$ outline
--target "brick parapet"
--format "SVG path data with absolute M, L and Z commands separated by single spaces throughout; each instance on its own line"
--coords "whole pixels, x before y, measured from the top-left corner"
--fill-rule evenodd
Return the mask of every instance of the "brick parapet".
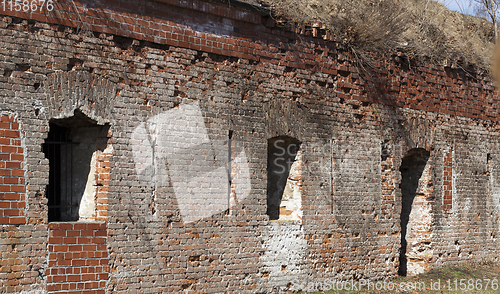
M 373 72 L 364 72 L 357 67 L 358 61 L 352 55 L 339 47 L 323 29 L 317 27 L 292 25 L 279 27 L 265 15 L 253 12 L 221 2 L 200 1 L 180 2 L 167 0 L 142 2 L 113 0 L 102 4 L 92 1 L 85 1 L 68 3 L 54 2 L 55 9 L 51 12 L 39 13 L 27 13 L 5 10 L 2 14 L 19 18 L 66 26 L 160 44 L 174 46 L 209 53 L 280 65 L 285 69 L 302 69 L 339 77 L 333 90 L 340 99 L 351 99 L 366 102 L 375 102 L 397 107 L 402 107 L 445 114 L 498 121 L 500 116 L 493 84 L 490 78 L 480 69 L 472 74 L 464 70 L 427 63 L 425 59 L 409 63 L 398 57 L 386 56 L 374 57 Z

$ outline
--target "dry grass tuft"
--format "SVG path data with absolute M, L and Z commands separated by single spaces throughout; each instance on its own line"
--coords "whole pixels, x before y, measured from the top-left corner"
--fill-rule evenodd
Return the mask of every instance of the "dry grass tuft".
M 417 56 L 426 57 L 437 63 L 447 62 L 477 66 L 483 68 L 489 68 L 492 58 L 494 46 L 493 42 L 494 36 L 493 25 L 484 18 L 465 15 L 448 10 L 445 6 L 433 0 L 261 0 L 280 15 L 293 22 L 322 22 L 334 34 L 335 38 L 353 50 L 362 54 L 372 52 L 385 54 L 397 51 L 403 51 L 409 57 Z

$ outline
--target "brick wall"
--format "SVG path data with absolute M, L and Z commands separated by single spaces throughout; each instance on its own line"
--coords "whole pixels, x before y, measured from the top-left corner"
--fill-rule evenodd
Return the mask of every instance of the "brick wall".
M 24 168 L 23 164 L 24 160 L 24 150 L 21 145 L 20 127 L 18 122 L 14 117 L 2 116 L 0 118 L 0 168 L 0 224 L 6 224 L 19 225 L 25 223 L 25 207 L 26 209 Z
M 173 46 L 208 53 L 260 62 L 266 62 L 292 69 L 303 69 L 339 77 L 335 86 L 338 98 L 381 103 L 393 106 L 498 121 L 499 108 L 492 97 L 494 86 L 484 70 L 477 70 L 477 79 L 473 79 L 464 72 L 453 66 L 454 62 L 443 61 L 443 66 L 427 62 L 410 65 L 397 56 L 379 60 L 372 65 L 378 68 L 377 78 L 371 79 L 372 73 L 365 75 L 353 62 L 353 57 L 343 50 L 341 46 L 331 41 L 331 35 L 319 28 L 317 24 L 297 26 L 292 24 L 286 27 L 277 27 L 266 14 L 255 10 L 246 14 L 242 8 L 215 2 L 181 2 L 169 0 L 141 2 L 113 1 L 104 5 L 90 0 L 71 4 L 60 1 L 54 2 L 54 11 L 41 10 L 45 13 L 27 13 L 5 10 L 2 14 L 49 23 L 80 28 L 91 31 L 127 37 L 163 45 Z M 81 65 L 95 66 L 97 60 L 84 60 L 73 56 L 71 63 L 67 58 L 55 59 L 52 65 L 55 70 Z M 304 42 L 296 42 L 298 35 L 302 35 Z M 122 46 L 120 39 L 115 37 L 115 44 Z M 405 71 L 411 67 L 416 71 Z
M 453 151 L 451 147 L 444 155 L 444 166 L 443 187 L 444 191 L 443 204 L 443 209 L 451 209 L 453 204 Z
M 96 192 L 96 215 L 95 219 L 99 221 L 107 221 L 108 213 L 108 199 L 110 174 L 110 161 L 112 154 L 112 148 L 108 148 L 101 152 L 100 152 L 96 161 L 97 168 L 96 169 L 96 183 L 97 187 Z
M 45 228 L 37 224 L 27 225 L 27 206 L 29 202 L 26 198 L 27 193 L 25 171 L 26 167 L 25 150 L 22 140 L 21 127 L 18 119 L 13 115 L 1 115 L 0 121 L 0 219 L 0 293 L 19 293 L 39 290 L 38 284 L 43 282 L 39 275 L 43 263 L 46 258 L 44 242 L 44 232 Z
M 41 292 L 66 288 L 91 287 L 87 290 L 113 293 L 148 292 L 264 293 L 289 287 L 289 283 L 360 278 L 380 279 L 397 274 L 401 244 L 401 162 L 411 149 L 424 149 L 430 153 L 427 192 L 418 204 L 425 217 L 425 234 L 413 236 L 432 249 L 421 264 L 425 269 L 444 264 L 499 256 L 500 217 L 498 105 L 491 78 L 478 69 L 470 75 L 459 69 L 416 60 L 410 65 L 390 57 L 373 59 L 375 69 L 368 74 L 357 67 L 356 60 L 317 26 L 278 27 L 264 14 L 248 8 L 208 1 L 109 2 L 105 5 L 84 1 L 70 6 L 63 2 L 55 2 L 56 12 L 27 14 L 5 11 L 0 23 L 0 41 L 5 49 L 0 54 L 0 104 L 3 112 L 15 114 L 22 123 L 24 159 L 22 166 L 25 194 L 24 220 L 18 225 L 3 225 L 0 234 L 0 293 Z M 109 137 L 113 147 L 97 157 L 97 218 L 106 224 L 48 223 L 45 192 L 49 173 L 48 162 L 40 148 L 47 136 L 49 120 L 71 117 L 76 109 L 100 124 L 110 123 Z M 270 222 L 267 213 L 267 139 L 286 135 L 302 142 L 302 222 Z M 231 129 L 235 157 L 244 148 L 250 188 L 241 199 L 237 180 L 226 186 L 221 196 L 209 189 L 222 180 L 223 171 L 194 187 L 205 187 L 207 195 L 223 198 L 233 195 L 230 213 L 203 206 L 199 212 L 216 211 L 186 223 L 181 201 L 200 207 L 195 199 L 180 199 L 170 173 L 178 168 L 192 181 L 198 174 L 194 158 L 221 170 L 227 166 L 227 145 L 222 155 L 216 147 L 227 141 Z M 188 150 L 178 141 L 163 146 L 165 130 L 184 132 L 186 138 L 207 138 L 208 142 L 188 141 L 196 146 Z M 453 205 L 446 208 L 448 181 L 450 146 L 453 146 Z M 172 115 L 187 105 L 198 105 L 200 117 Z M 235 179 L 240 172 L 234 165 L 230 173 Z M 154 128 L 162 117 L 165 128 Z M 201 122 L 195 128 L 191 125 L 197 118 Z M 186 152 L 175 157 L 174 149 Z M 79 226 L 98 226 L 84 230 Z M 71 237 L 68 233 L 88 236 Z
M 49 228 L 48 253 L 48 265 L 45 274 L 47 278 L 47 291 L 50 293 L 105 293 L 105 287 L 109 276 L 110 268 L 106 243 L 107 237 L 107 230 L 105 224 L 90 223 L 50 223 Z

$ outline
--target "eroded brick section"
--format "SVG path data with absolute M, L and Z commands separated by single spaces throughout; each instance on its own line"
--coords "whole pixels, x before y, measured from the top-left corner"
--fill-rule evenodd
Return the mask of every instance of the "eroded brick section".
M 416 73 L 405 73 L 399 59 L 378 61 L 373 63 L 374 67 L 381 68 L 379 79 L 360 78 L 361 71 L 352 61 L 352 57 L 342 49 L 340 45 L 332 45 L 331 34 L 318 34 L 318 28 L 293 24 L 279 29 L 265 16 L 257 12 L 247 13 L 242 9 L 230 5 L 200 1 L 185 3 L 169 0 L 152 2 L 147 5 L 122 1 L 114 1 L 112 5 L 87 0 L 70 4 L 55 2 L 55 10 L 46 14 L 36 12 L 30 14 L 7 10 L 3 11 L 4 15 L 79 28 L 84 27 L 88 30 L 113 35 L 124 36 L 136 39 L 134 43 L 117 38 L 112 41 L 119 46 L 140 45 L 139 40 L 224 56 L 284 66 L 288 69 L 310 70 L 325 75 L 339 76 L 337 83 L 320 81 L 330 88 L 339 89 L 337 96 L 341 99 L 352 99 L 364 102 L 376 102 L 398 107 L 492 120 L 498 120 L 499 108 L 490 97 L 495 88 L 491 81 L 481 82 L 485 77 L 485 73 L 478 73 L 479 80 L 467 80 L 464 74 L 453 68 L 427 63 L 418 66 Z M 70 70 L 96 64 L 96 60 L 80 56 L 72 58 L 62 57 L 50 63 L 54 70 Z M 298 34 L 308 41 L 295 43 Z M 137 85 L 142 85 L 141 81 L 133 81 Z M 221 16 L 226 22 L 220 22 Z M 297 94 L 301 91 L 290 91 Z M 143 13 L 149 14 L 144 18 Z
M 394 169 L 393 156 L 391 148 L 390 142 L 384 140 L 381 147 L 381 180 L 382 203 L 387 204 L 387 213 L 391 212 L 394 207 L 395 201 L 395 188 L 394 181 L 395 173 Z
M 108 280 L 110 269 L 106 242 L 107 238 L 107 233 L 106 224 L 94 223 L 51 223 L 49 226 L 48 259 L 48 267 L 45 273 L 47 277 L 47 291 L 50 293 L 58 293 L 61 291 L 72 293 L 105 293 L 106 280 Z
M 25 197 L 24 161 L 24 151 L 21 146 L 20 131 L 20 125 L 14 117 L 2 116 L 0 118 L 0 224 L 12 224 L 17 225 L 25 223 L 25 210 L 26 204 Z
M 453 199 L 453 152 L 452 148 L 448 148 L 450 149 L 445 152 L 444 158 L 443 173 L 444 174 L 443 179 L 443 189 L 444 193 L 443 200 L 443 209 L 452 209 Z

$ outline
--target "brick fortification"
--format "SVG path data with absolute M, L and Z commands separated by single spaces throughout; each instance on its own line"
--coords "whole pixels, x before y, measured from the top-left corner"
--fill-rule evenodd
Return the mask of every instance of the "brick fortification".
M 380 279 L 400 274 L 416 274 L 441 265 L 500 256 L 500 203 L 499 102 L 490 77 L 480 70 L 466 71 L 450 62 L 442 66 L 391 55 L 374 57 L 371 66 L 362 66 L 318 24 L 278 26 L 266 10 L 235 1 L 52 1 L 54 10 L 18 11 L 0 8 L 0 264 L 0 293 L 266 293 L 291 289 L 299 284 L 352 279 Z M 82 190 L 77 199 L 77 212 L 70 210 L 62 195 Z M 290 161 L 284 177 L 273 174 L 281 161 Z M 281 150 L 293 151 L 291 156 L 279 158 Z M 61 173 L 68 163 L 74 167 Z

